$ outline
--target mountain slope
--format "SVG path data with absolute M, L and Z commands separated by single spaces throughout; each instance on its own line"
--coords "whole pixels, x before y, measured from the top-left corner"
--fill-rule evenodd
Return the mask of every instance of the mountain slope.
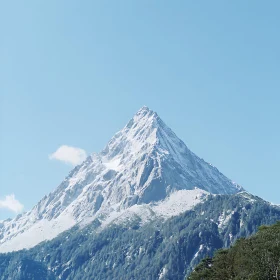
M 24 268 L 30 272 L 34 263 L 50 274 L 45 279 L 77 280 L 82 279 L 138 280 L 147 279 L 183 280 L 201 260 L 205 255 L 212 256 L 216 249 L 229 246 L 239 237 L 252 235 L 261 224 L 272 224 L 280 219 L 280 207 L 272 205 L 255 196 L 244 192 L 233 195 L 209 195 L 205 202 L 197 205 L 191 210 L 165 221 L 155 220 L 140 227 L 140 219 L 129 220 L 126 224 L 113 224 L 102 231 L 97 231 L 99 225 L 95 222 L 81 230 L 76 227 L 64 233 L 51 241 L 43 243 L 30 250 L 0 255 L 0 279 L 6 279 L 4 275 L 9 275 L 9 272 L 13 273 L 13 280 L 22 279 L 37 279 L 35 278 L 20 278 L 23 272 L 20 268 L 14 272 L 14 268 L 24 260 L 28 260 L 29 266 Z M 36 274 L 38 270 L 34 270 L 31 276 Z
M 74 168 L 63 182 L 51 193 L 43 198 L 31 211 L 19 216 L 13 220 L 0 222 L 0 252 L 4 252 L 32 247 L 42 241 L 54 238 L 60 233 L 78 224 L 84 226 L 97 218 L 103 227 L 123 215 L 126 209 L 140 217 L 145 222 L 160 217 L 170 218 L 170 201 L 173 201 L 172 207 L 174 215 L 178 215 L 203 200 L 208 193 L 217 194 L 233 194 L 243 190 L 240 186 L 231 181 L 222 174 L 216 168 L 202 160 L 189 150 L 186 146 L 159 117 L 156 113 L 143 106 L 125 127 L 114 136 L 101 153 L 91 155 L 80 165 Z M 181 191 L 179 196 L 177 191 Z

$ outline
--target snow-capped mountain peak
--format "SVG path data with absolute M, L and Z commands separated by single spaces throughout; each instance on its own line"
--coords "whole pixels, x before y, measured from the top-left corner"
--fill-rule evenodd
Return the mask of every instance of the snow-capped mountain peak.
M 57 189 L 45 197 L 30 211 L 11 221 L 5 221 L 0 224 L 0 251 L 10 251 L 33 246 L 46 239 L 51 239 L 61 232 L 79 223 L 85 224 L 97 218 L 101 223 L 106 224 L 121 215 L 125 209 L 130 209 L 132 213 L 145 217 L 141 214 L 144 210 L 153 213 L 153 218 L 159 216 L 168 217 L 164 209 L 168 212 L 172 200 L 172 208 L 177 214 L 192 207 L 203 199 L 207 193 L 222 194 L 233 194 L 239 192 L 242 188 L 227 178 L 214 167 L 201 159 L 191 152 L 187 147 L 161 119 L 155 112 L 144 105 L 134 116 L 123 129 L 115 134 L 101 153 L 91 155 L 80 165 L 75 167 Z M 156 209 L 160 209 L 159 213 Z
M 159 155 L 162 157 L 169 155 L 175 160 L 182 165 L 186 164 L 186 155 L 191 153 L 185 145 L 165 123 L 160 118 L 155 112 L 144 106 L 134 116 L 122 130 L 115 134 L 115 135 L 109 142 L 105 148 L 101 153 L 102 156 L 109 161 L 113 161 L 115 164 L 110 166 L 116 168 L 116 162 L 127 164 L 145 154 L 149 155 L 152 153 Z M 183 160 L 180 156 L 184 153 Z
M 129 150 L 133 155 L 137 155 L 140 151 L 148 147 L 148 146 L 155 145 L 157 141 L 157 137 L 156 135 L 158 127 L 158 122 L 159 118 L 156 113 L 148 109 L 148 107 L 142 107 L 122 130 L 115 134 L 113 138 L 109 142 L 105 148 L 101 153 L 102 156 L 105 156 L 110 159 L 114 157 L 118 154 L 122 154 L 124 150 Z

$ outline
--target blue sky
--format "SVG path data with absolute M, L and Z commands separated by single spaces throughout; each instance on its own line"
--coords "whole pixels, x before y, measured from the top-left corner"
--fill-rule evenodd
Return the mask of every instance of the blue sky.
M 30 209 L 46 194 L 55 189 L 72 168 L 71 164 L 49 158 L 62 145 L 77 147 L 89 153 L 100 151 L 115 132 L 122 128 L 139 108 L 145 105 L 158 112 L 161 117 L 188 146 L 196 154 L 218 167 L 221 172 L 240 184 L 250 192 L 275 203 L 280 203 L 279 173 L 280 159 L 279 107 L 280 103 L 280 36 L 279 1 L 111 1 L 6 1 L 1 3 L 0 16 L 0 153 L 0 219 L 15 216 L 16 212 Z

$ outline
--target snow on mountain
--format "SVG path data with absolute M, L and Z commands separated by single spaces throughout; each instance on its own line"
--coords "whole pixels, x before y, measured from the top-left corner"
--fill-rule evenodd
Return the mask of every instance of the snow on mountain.
M 193 190 L 180 190 L 172 193 L 165 199 L 158 202 L 151 203 L 147 204 L 136 204 L 126 209 L 119 211 L 112 212 L 108 215 L 103 223 L 103 227 L 104 227 L 113 222 L 121 223 L 124 222 L 129 221 L 134 218 L 140 218 L 143 224 L 153 220 L 156 218 L 161 218 L 165 219 L 173 217 L 178 215 L 192 208 L 197 204 L 204 201 L 208 197 L 209 193 L 200 189 L 196 188 Z
M 142 107 L 122 130 L 115 134 L 101 153 L 91 155 L 80 165 L 74 168 L 63 182 L 53 192 L 46 196 L 30 211 L 12 220 L 8 220 L 0 223 L 0 252 L 16 250 L 32 247 L 42 241 L 53 238 L 62 232 L 77 224 L 86 224 L 93 220 L 98 218 L 104 226 L 115 220 L 122 220 L 134 214 L 140 216 L 144 222 L 157 217 L 167 218 L 185 211 L 204 199 L 207 193 L 220 194 L 233 194 L 243 190 L 240 186 L 228 179 L 214 167 L 191 152 L 186 146 L 164 122 L 160 119 L 158 115 L 146 107 Z

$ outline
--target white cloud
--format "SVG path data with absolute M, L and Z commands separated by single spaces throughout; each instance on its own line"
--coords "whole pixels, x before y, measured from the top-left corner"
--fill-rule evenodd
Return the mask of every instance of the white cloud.
M 61 145 L 56 151 L 50 155 L 49 154 L 49 159 L 53 159 L 65 162 L 75 166 L 81 163 L 85 160 L 87 156 L 86 152 L 82 149 L 65 145 Z
M 3 208 L 7 209 L 16 213 L 19 213 L 23 211 L 24 205 L 22 204 L 16 199 L 14 194 L 10 194 L 12 195 L 8 195 L 2 200 L 0 200 L 0 209 Z

